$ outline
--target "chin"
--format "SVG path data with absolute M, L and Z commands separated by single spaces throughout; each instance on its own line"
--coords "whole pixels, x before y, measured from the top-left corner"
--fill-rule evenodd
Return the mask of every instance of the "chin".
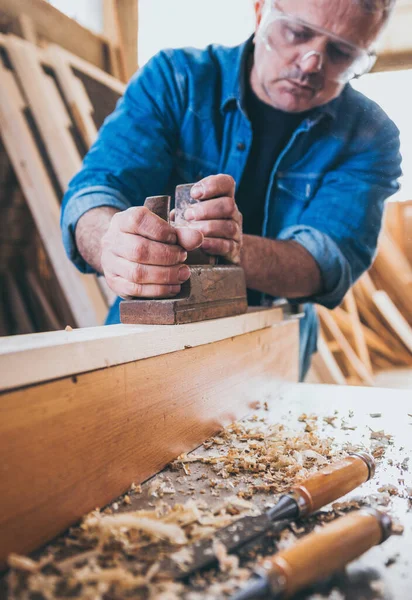
M 285 112 L 291 112 L 296 113 L 308 111 L 316 105 L 313 98 L 310 99 L 286 92 L 287 93 L 276 94 L 272 94 L 270 97 L 271 104 L 276 108 Z

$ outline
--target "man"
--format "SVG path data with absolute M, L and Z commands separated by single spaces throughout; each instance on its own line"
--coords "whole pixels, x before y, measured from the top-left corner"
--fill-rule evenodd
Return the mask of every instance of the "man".
M 112 116 L 106 121 L 79 174 L 73 179 L 63 204 L 62 220 L 63 238 L 70 258 L 82 271 L 103 273 L 111 289 L 121 297 L 170 297 L 177 294 L 190 273 L 184 263 L 187 251 L 198 247 L 244 266 L 250 304 L 269 304 L 277 297 L 286 297 L 292 302 L 307 303 L 301 327 L 300 375 L 303 379 L 316 346 L 317 325 L 313 302 L 332 308 L 338 305 L 354 281 L 370 266 L 376 249 L 384 200 L 398 189 L 396 181 L 400 174 L 399 131 L 377 105 L 352 89 L 348 81 L 368 71 L 373 63 L 373 45 L 391 11 L 393 0 L 255 0 L 256 30 L 255 37 L 236 49 L 212 45 L 205 50 L 186 49 L 162 51 L 136 74 Z M 201 202 L 185 213 L 192 227 L 174 229 L 141 206 L 148 195 L 172 194 L 177 183 L 196 182 L 192 195 Z M 117 301 L 108 318 L 111 323 L 119 321 Z

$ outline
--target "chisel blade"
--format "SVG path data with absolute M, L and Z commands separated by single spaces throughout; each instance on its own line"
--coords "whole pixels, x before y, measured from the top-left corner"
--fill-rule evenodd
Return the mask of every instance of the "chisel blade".
M 189 562 L 183 564 L 175 562 L 172 556 L 162 561 L 159 571 L 165 577 L 180 580 L 186 579 L 196 572 L 214 565 L 218 562 L 214 549 L 216 541 L 223 545 L 228 553 L 237 550 L 243 546 L 262 536 L 270 530 L 275 532 L 282 531 L 290 522 L 286 520 L 274 523 L 265 513 L 257 516 L 247 516 L 239 519 L 233 523 L 226 527 L 217 531 L 212 538 L 206 538 L 195 543 L 188 548 L 190 552 Z

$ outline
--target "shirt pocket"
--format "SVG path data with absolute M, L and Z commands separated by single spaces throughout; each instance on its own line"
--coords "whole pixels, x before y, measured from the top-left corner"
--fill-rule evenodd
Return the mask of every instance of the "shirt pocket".
M 304 203 L 304 204 L 309 203 L 317 191 L 319 187 L 321 179 L 321 174 L 295 173 L 279 173 L 277 177 L 277 189 L 280 190 L 289 196 L 294 200 Z
M 319 188 L 322 177 L 320 174 L 297 173 L 278 173 L 276 180 L 276 184 L 274 190 L 274 198 L 272 195 L 271 209 L 269 210 L 268 233 L 270 237 L 276 236 L 282 229 L 298 224 L 303 213 L 315 196 Z

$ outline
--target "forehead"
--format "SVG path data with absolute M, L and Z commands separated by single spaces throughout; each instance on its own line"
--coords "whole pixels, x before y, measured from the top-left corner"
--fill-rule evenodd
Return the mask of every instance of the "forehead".
M 287 13 L 298 17 L 312 24 L 323 28 L 355 44 L 365 47 L 369 46 L 377 37 L 382 26 L 382 13 L 368 13 L 364 11 L 355 0 L 278 0 L 276 4 L 281 10 Z

